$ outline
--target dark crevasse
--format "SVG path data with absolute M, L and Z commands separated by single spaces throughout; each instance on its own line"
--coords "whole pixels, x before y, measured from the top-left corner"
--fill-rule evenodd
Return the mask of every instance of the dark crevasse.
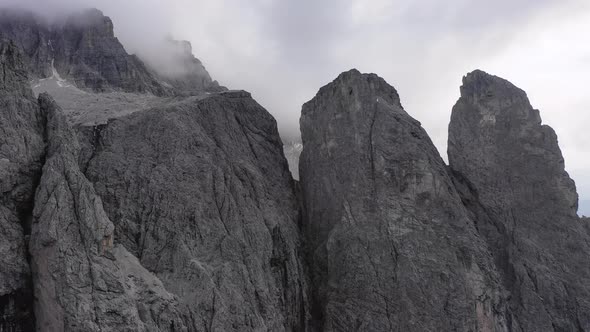
M 73 21 L 47 32 L 32 19 L 19 22 L 31 28 L 29 36 L 11 20 L 1 20 L 0 29 L 17 43 L 0 39 L 0 327 L 0 331 L 282 331 L 589 331 L 589 219 L 576 217 L 577 196 L 552 129 L 542 124 L 539 113 L 531 107 L 525 93 L 504 80 L 477 70 L 465 77 L 449 128 L 449 166 L 445 165 L 424 129 L 403 108 L 396 90 L 376 75 L 350 70 L 323 88 L 303 108 L 301 120 L 303 147 L 300 163 L 301 182 L 292 181 L 274 118 L 245 91 L 216 91 L 183 98 L 184 91 L 174 91 L 175 98 L 153 97 L 146 107 L 127 112 L 109 112 L 94 124 L 75 120 L 76 110 L 65 110 L 47 93 L 34 99 L 27 76 L 47 77 L 52 54 L 55 66 L 83 89 L 118 92 L 114 94 L 92 94 L 82 102 L 135 98 L 119 91 L 147 92 L 169 95 L 137 58 L 122 53 L 109 20 L 97 11 L 84 12 L 91 25 Z M 208 83 L 207 77 L 192 76 L 178 84 L 181 90 Z M 99 36 L 103 39 L 94 49 L 79 48 L 76 42 Z M 79 68 L 99 63 L 111 59 L 92 76 Z M 125 71 L 114 77 L 111 69 L 120 65 L 137 74 L 135 82 Z M 182 58 L 203 75 L 201 63 L 187 53 Z M 80 56 L 81 62 L 68 63 L 67 54 Z M 46 37 L 57 42 L 50 50 Z M 176 46 L 189 51 L 191 46 L 181 43 Z
M 0 122 L 0 267 L 0 331 L 31 331 L 34 327 L 34 317 L 32 307 L 33 299 L 31 275 L 27 248 L 35 189 L 39 179 L 45 151 L 43 116 L 31 91 L 28 82 L 27 68 L 17 47 L 11 42 L 0 39 Z

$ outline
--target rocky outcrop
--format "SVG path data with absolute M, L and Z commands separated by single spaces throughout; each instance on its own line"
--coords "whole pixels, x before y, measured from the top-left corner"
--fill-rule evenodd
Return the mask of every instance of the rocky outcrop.
M 87 146 L 82 161 L 87 177 L 92 181 L 119 236 L 114 239 L 139 258 L 142 265 L 157 276 L 168 290 L 190 309 L 193 331 L 303 331 L 306 323 L 306 280 L 299 253 L 300 243 L 297 226 L 299 215 L 292 182 L 274 119 L 245 92 L 233 91 L 204 98 L 192 97 L 164 106 L 112 120 L 103 126 L 80 128 Z
M 32 77 L 50 77 L 52 74 L 51 60 L 53 59 L 53 53 L 51 47 L 52 34 L 49 22 L 36 15 L 31 12 L 17 9 L 0 8 L 0 34 L 3 38 L 12 40 L 23 53 L 23 59 Z
M 507 331 L 501 284 L 485 242 L 481 240 L 448 175 L 443 161 L 422 127 L 403 110 L 396 90 L 375 74 L 364 74 L 352 69 L 321 89 L 315 97 L 303 106 L 301 121 L 303 150 L 300 161 L 300 172 L 304 211 L 304 228 L 309 247 L 309 255 L 314 292 L 313 312 L 317 328 L 327 331 L 391 331 Z
M 0 273 L 1 309 L 0 328 L 7 331 L 29 331 L 35 329 L 42 331 L 280 331 L 306 330 L 307 321 L 307 281 L 299 250 L 301 246 L 298 232 L 299 212 L 294 189 L 274 119 L 245 92 L 238 91 L 172 100 L 167 105 L 121 117 L 95 127 L 79 127 L 77 133 L 67 124 L 65 115 L 49 95 L 41 94 L 38 102 L 34 99 L 28 84 L 26 67 L 14 44 L 5 43 L 0 50 L 3 69 L 0 100 L 6 108 L 2 113 L 1 157 L 2 203 L 1 208 L 3 268 Z
M 558 145 L 555 132 L 548 126 L 542 124 L 539 111 L 532 108 L 525 93 L 507 81 L 480 71 L 475 71 L 464 77 L 460 98 L 454 107 L 449 128 L 448 152 L 450 165 L 463 200 L 472 212 L 479 231 L 492 249 L 505 286 L 510 293 L 509 312 L 509 327 L 514 331 L 590 331 L 590 242 L 583 222 L 576 216 L 577 196 L 574 183 L 564 170 L 564 161 Z
M 43 117 L 28 85 L 27 69 L 22 59 L 22 55 L 14 43 L 0 39 L 0 113 L 0 318 L 0 331 L 29 331 L 34 329 L 30 268 L 27 259 L 27 246 L 26 242 L 29 232 L 32 207 L 36 184 L 40 176 L 45 146 L 43 139 Z
M 159 280 L 140 265 L 138 261 L 121 246 L 114 247 L 114 228 L 103 209 L 101 200 L 95 193 L 92 184 L 85 178 L 78 165 L 79 146 L 75 134 L 66 122 L 63 113 L 48 95 L 44 94 L 39 97 L 40 108 L 46 117 L 47 158 L 35 200 L 30 248 L 35 298 L 35 314 L 38 331 L 187 331 L 186 322 L 190 321 L 188 316 L 183 317 L 182 311 L 175 297 L 167 292 Z
M 134 55 L 129 55 L 114 34 L 112 21 L 95 8 L 70 16 L 63 25 L 57 26 L 53 32 L 52 48 L 54 53 L 55 67 L 63 78 L 68 78 L 75 83 L 78 87 L 100 92 L 108 91 L 114 89 L 120 89 L 126 92 L 146 92 L 158 95 L 171 94 L 165 87 L 152 76 L 145 65 Z
M 47 20 L 28 11 L 12 9 L 0 9 L 0 34 L 14 41 L 24 52 L 26 62 L 33 77 L 45 78 L 57 75 L 73 83 L 79 88 L 97 92 L 120 91 L 127 92 L 148 93 L 160 96 L 171 95 L 193 95 L 203 91 L 216 92 L 228 90 L 212 80 L 204 65 L 192 54 L 192 47 L 189 42 L 170 39 L 158 44 L 158 50 L 143 53 L 141 59 L 135 55 L 129 55 L 114 34 L 112 21 L 98 10 L 93 9 L 71 14 L 66 19 L 52 23 Z
M 555 132 L 543 124 L 522 90 L 499 78 L 477 71 L 465 76 L 449 129 L 449 168 L 445 165 L 422 126 L 404 111 L 396 90 L 376 75 L 350 70 L 323 88 L 302 109 L 303 152 L 298 141 L 283 146 L 273 117 L 244 91 L 227 91 L 212 80 L 187 43 L 171 41 L 173 54 L 166 58 L 181 67 L 149 69 L 136 57 L 128 55 L 114 36 L 111 21 L 96 10 L 73 16 L 57 26 L 29 14 L 0 12 L 0 203 L 0 331 L 482 331 L 590 331 L 590 221 L 577 216 L 576 187 L 565 171 Z M 27 75 L 53 78 L 32 84 L 40 91 L 51 84 L 64 95 L 65 113 L 47 93 L 34 98 Z M 293 181 L 284 154 L 295 164 L 299 160 L 301 183 Z M 114 92 L 98 96 L 63 82 L 62 75 L 86 90 Z

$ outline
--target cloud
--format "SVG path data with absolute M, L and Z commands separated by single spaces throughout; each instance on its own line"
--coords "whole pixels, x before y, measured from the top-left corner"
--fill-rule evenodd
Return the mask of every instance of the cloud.
M 326 0 L 322 1 L 302 0 L 160 0 L 10 0 L 49 13 L 58 13 L 72 8 L 97 7 L 113 18 L 116 33 L 130 53 L 152 48 L 157 37 L 171 33 L 175 38 L 190 40 L 196 56 L 202 60 L 212 77 L 230 88 L 246 89 L 276 117 L 283 137 L 297 137 L 301 105 L 313 97 L 319 88 L 332 80 L 341 72 L 354 67 L 364 72 L 376 72 L 399 90 L 405 109 L 423 124 L 441 153 L 445 157 L 447 130 L 451 109 L 458 97 L 462 76 L 473 69 L 479 68 L 508 79 L 529 93 L 533 106 L 540 109 L 544 122 L 555 128 L 559 136 L 567 167 L 578 184 L 583 197 L 590 197 L 590 177 L 584 173 L 590 166 L 590 144 L 585 127 L 589 120 L 590 102 L 587 91 L 590 53 L 587 33 L 590 29 L 590 4 L 585 0 L 502 0 L 490 1 L 468 0 Z

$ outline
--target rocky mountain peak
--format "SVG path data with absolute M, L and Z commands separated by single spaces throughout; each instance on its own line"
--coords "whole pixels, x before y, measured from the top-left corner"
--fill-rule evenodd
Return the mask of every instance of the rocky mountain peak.
M 211 79 L 189 42 L 166 39 L 163 51 L 150 58 L 129 55 L 115 36 L 112 21 L 97 9 L 80 12 L 55 25 L 26 12 L 0 13 L 0 331 L 350 331 L 476 331 L 481 332 L 590 331 L 590 221 L 576 216 L 577 191 L 566 170 L 555 132 L 541 121 L 540 113 L 531 106 L 525 92 L 504 79 L 477 70 L 466 75 L 449 124 L 449 167 L 445 164 L 422 125 L 403 109 L 397 90 L 380 77 L 351 69 L 320 89 L 314 98 L 303 105 L 300 122 L 302 139 L 282 143 L 275 119 L 244 90 L 227 91 Z M 52 86 L 51 94 L 33 95 L 29 78 L 52 77 L 31 82 L 37 94 Z M 295 181 L 298 171 L 288 167 L 287 160 L 299 166 L 300 182 Z
M 92 8 L 68 15 L 64 25 L 66 27 L 83 29 L 86 31 L 92 31 L 109 38 L 114 38 L 114 27 L 111 19 L 103 14 L 103 12 L 95 8 Z
M 464 97 L 470 96 L 477 97 L 499 98 L 503 96 L 526 95 L 524 91 L 515 86 L 510 82 L 502 78 L 487 73 L 481 70 L 474 70 L 463 77 L 462 81 L 461 92 Z
M 79 88 L 96 92 L 107 92 L 118 91 L 136 93 L 145 93 L 161 96 L 196 94 L 206 91 L 221 91 L 226 90 L 213 80 L 200 61 L 194 57 L 190 43 L 171 40 L 163 42 L 152 52 L 144 52 L 140 57 L 128 54 L 124 47 L 115 35 L 112 20 L 97 9 L 91 9 L 75 12 L 51 22 L 29 11 L 10 9 L 5 9 L 0 12 L 0 34 L 14 41 L 17 46 L 22 49 L 32 77 L 41 78 L 52 77 L 56 73 Z
M 525 92 L 508 81 L 502 78 L 492 75 L 480 70 L 476 70 L 463 77 L 463 85 L 460 87 L 461 97 L 463 101 L 472 103 L 485 118 L 481 124 L 493 123 L 496 115 L 514 120 L 518 122 L 523 121 L 536 125 L 541 124 L 541 119 L 538 111 L 532 108 Z
M 313 289 L 315 324 L 325 331 L 363 330 L 370 331 L 402 330 L 409 331 L 490 330 L 502 331 L 505 327 L 502 288 L 485 245 L 479 237 L 447 174 L 443 160 L 419 122 L 409 116 L 401 106 L 396 90 L 375 74 L 362 74 L 355 69 L 342 74 L 331 83 L 321 88 L 317 95 L 303 106 L 301 121 L 303 148 L 300 160 L 300 180 L 303 204 L 304 225 Z
M 540 112 L 532 107 L 524 92 L 507 81 L 480 71 L 465 76 L 461 96 L 453 108 L 449 130 L 448 150 L 450 167 L 456 176 L 456 187 L 460 189 L 462 198 L 478 222 L 478 230 L 491 247 L 506 288 L 514 295 L 509 302 L 512 325 L 524 331 L 554 330 L 559 331 L 590 329 L 587 300 L 590 295 L 590 251 L 584 226 L 577 217 L 577 195 L 575 185 L 565 170 L 564 162 L 555 133 L 551 127 L 541 124 Z

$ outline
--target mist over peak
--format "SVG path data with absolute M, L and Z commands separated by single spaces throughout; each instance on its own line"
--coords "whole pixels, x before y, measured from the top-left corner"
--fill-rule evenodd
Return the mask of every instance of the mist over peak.
M 120 29 L 106 13 L 96 8 L 65 7 L 59 12 L 55 6 L 53 11 L 40 11 L 26 2 L 11 6 L 2 5 L 0 14 L 4 16 L 1 23 L 3 30 L 23 48 L 34 65 L 33 73 L 41 78 L 52 76 L 53 63 L 62 76 L 73 78 L 77 86 L 98 91 L 105 91 L 111 88 L 123 87 L 124 91 L 148 91 L 159 95 L 173 93 L 168 89 L 175 89 L 175 93 L 190 94 L 194 91 L 223 89 L 211 77 L 201 62 L 192 53 L 192 45 L 187 41 L 176 41 L 163 25 L 158 25 L 159 20 L 152 24 L 148 24 L 140 18 L 147 16 L 141 14 L 133 29 Z M 116 57 L 118 62 L 117 68 L 107 68 L 110 64 L 96 60 L 103 56 Z M 128 80 L 144 71 L 142 82 L 146 87 L 137 88 L 135 83 Z M 73 68 L 67 64 L 72 61 L 77 62 L 84 58 L 91 62 Z M 144 35 L 139 37 L 139 29 L 150 26 L 148 30 L 140 32 Z M 82 79 L 79 75 L 79 71 L 87 72 Z M 129 57 L 130 52 L 138 57 Z M 122 87 L 120 81 L 127 81 Z M 124 77 L 118 78 L 122 71 Z M 31 29 L 31 33 L 27 33 L 26 29 Z M 75 55 L 76 51 L 83 53 Z

